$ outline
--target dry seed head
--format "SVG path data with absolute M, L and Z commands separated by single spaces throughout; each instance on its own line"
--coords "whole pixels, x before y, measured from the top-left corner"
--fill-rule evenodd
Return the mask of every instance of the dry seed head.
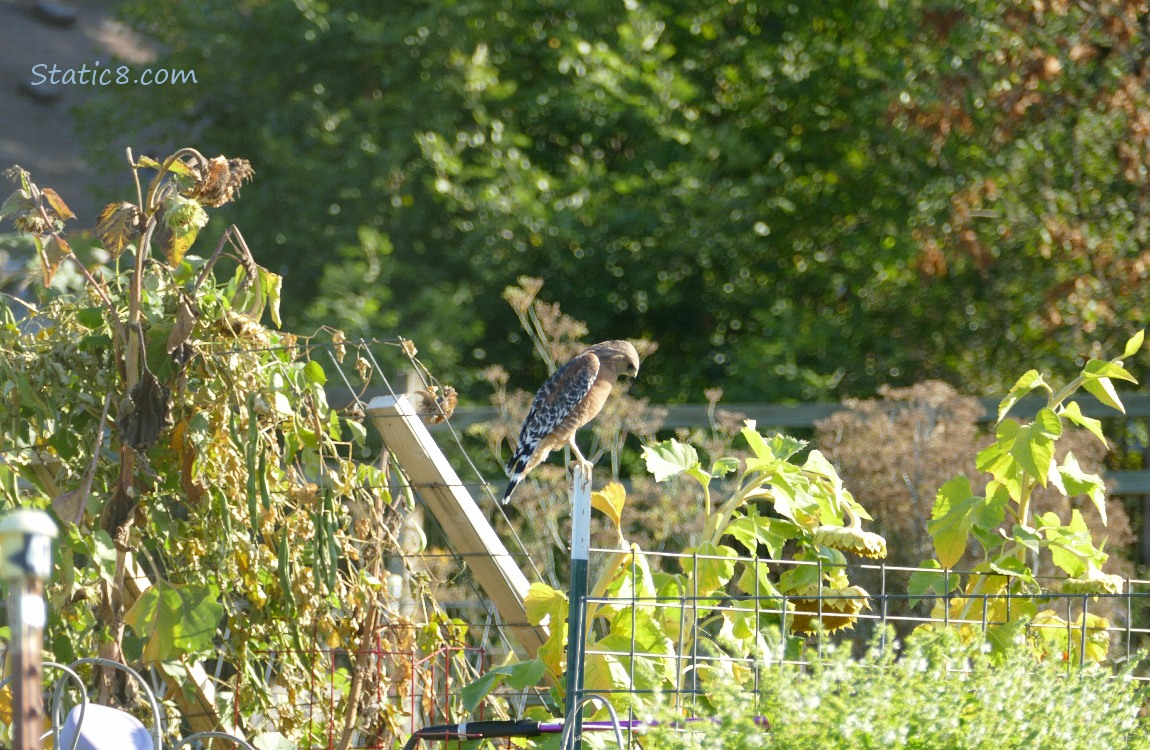
M 1068 594 L 1088 594 L 1092 595 L 1105 594 L 1115 594 L 1120 593 L 1122 586 L 1122 581 L 1121 577 L 1103 572 L 1094 566 L 1090 567 L 1085 575 L 1064 580 L 1061 585 L 1062 592 Z
M 844 552 L 850 552 L 866 558 L 878 559 L 887 557 L 886 538 L 872 532 L 868 532 L 860 528 L 849 527 L 819 526 L 814 533 L 814 543 Z

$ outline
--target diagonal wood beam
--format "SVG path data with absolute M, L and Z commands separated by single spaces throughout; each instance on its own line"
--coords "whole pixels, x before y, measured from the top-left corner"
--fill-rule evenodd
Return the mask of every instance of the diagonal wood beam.
M 367 405 L 366 412 L 380 433 L 383 440 L 425 505 L 442 527 L 454 551 L 462 556 L 478 584 L 495 606 L 509 632 L 514 635 L 529 657 L 533 659 L 548 635 L 546 629 L 529 625 L 523 603 L 529 587 L 528 581 L 434 440 L 410 401 L 403 395 L 377 397 Z

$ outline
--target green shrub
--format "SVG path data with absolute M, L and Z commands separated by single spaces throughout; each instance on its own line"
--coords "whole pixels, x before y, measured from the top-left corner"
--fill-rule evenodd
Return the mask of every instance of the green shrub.
M 1130 678 L 1135 664 L 1118 673 L 1099 665 L 1069 668 L 1066 664 L 1052 661 L 1038 663 L 1025 654 L 1015 653 L 994 664 L 986 654 L 959 644 L 952 633 L 933 633 L 912 637 L 898 660 L 873 648 L 862 660 L 852 660 L 847 648 L 831 651 L 823 660 L 805 669 L 786 665 L 766 667 L 761 677 L 757 703 L 733 689 L 720 690 L 699 701 L 712 709 L 702 713 L 712 720 L 674 725 L 675 713 L 667 710 L 657 715 L 660 722 L 641 742 L 645 748 L 787 748 L 791 750 L 910 748 L 917 750 L 1079 748 L 1092 750 L 1150 747 L 1150 724 L 1145 711 L 1150 685 Z M 769 730 L 754 724 L 754 715 L 766 716 L 772 724 Z

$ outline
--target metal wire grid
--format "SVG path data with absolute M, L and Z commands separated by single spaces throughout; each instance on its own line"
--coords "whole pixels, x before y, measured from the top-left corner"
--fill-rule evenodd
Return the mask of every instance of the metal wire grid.
M 773 593 L 756 595 L 693 592 L 671 597 L 639 597 L 632 585 L 630 597 L 587 597 L 588 609 L 597 605 L 630 606 L 632 617 L 631 635 L 626 650 L 605 649 L 595 644 L 586 648 L 585 654 L 613 658 L 629 666 L 629 682 L 634 686 L 636 658 L 674 662 L 674 674 L 695 674 L 706 665 L 739 664 L 752 674 L 755 693 L 771 668 L 787 665 L 806 667 L 822 656 L 826 643 L 861 645 L 874 634 L 881 650 L 891 648 L 888 625 L 901 634 L 923 625 L 969 628 L 985 636 L 990 628 L 1010 622 L 1011 610 L 1023 602 L 1041 604 L 1065 620 L 1065 625 L 1033 621 L 1025 626 L 1027 634 L 1058 628 L 1066 631 L 1067 652 L 1061 655 L 1068 668 L 1085 662 L 1088 637 L 1105 636 L 1109 646 L 1108 661 L 1122 662 L 1150 643 L 1150 580 L 1125 578 L 1121 592 L 1115 594 L 1003 593 L 969 595 L 956 591 L 946 596 L 913 597 L 908 594 L 891 592 L 887 584 L 891 574 L 909 575 L 921 569 L 881 564 L 837 565 L 851 573 L 869 571 L 878 574 L 882 591 L 869 597 L 870 608 L 856 613 L 857 628 L 832 634 L 818 629 L 806 634 L 808 648 L 788 653 L 786 638 L 779 638 L 775 649 L 741 656 L 698 649 L 698 643 L 714 641 L 700 626 L 701 616 L 732 611 L 743 614 L 779 616 L 784 636 L 790 633 L 796 613 L 795 602 L 803 600 L 802 614 L 839 615 L 832 603 L 850 597 L 832 594 L 786 595 Z M 629 550 L 629 575 L 637 576 L 638 558 L 645 558 L 652 570 L 687 563 L 697 570 L 700 561 L 712 560 L 751 566 L 767 565 L 777 572 L 801 566 L 819 566 L 819 575 L 833 567 L 825 563 L 752 557 L 728 557 Z M 672 654 L 654 652 L 637 643 L 634 622 L 638 612 L 661 609 L 679 611 L 683 623 L 691 612 L 689 639 L 681 628 L 676 649 Z M 595 687 L 591 692 L 622 697 L 668 692 L 654 689 Z M 697 682 L 689 680 L 672 696 L 678 708 L 684 699 L 700 694 Z M 955 569 L 937 572 L 948 585 L 948 576 L 984 576 L 997 574 Z M 1095 612 L 1106 618 L 1105 627 L 1082 626 Z M 952 604 L 967 601 L 966 616 L 951 616 Z M 1035 577 L 1046 588 L 1063 579 L 1052 576 Z M 592 548 L 592 555 L 619 555 L 618 549 Z M 926 615 L 909 606 L 912 600 L 922 600 L 917 609 L 927 609 Z M 941 615 L 929 613 L 941 601 Z M 1150 681 L 1148 675 L 1131 675 L 1135 679 Z M 687 641 L 693 644 L 688 653 L 682 652 Z M 993 614 L 1000 609 L 1005 613 L 1001 618 Z

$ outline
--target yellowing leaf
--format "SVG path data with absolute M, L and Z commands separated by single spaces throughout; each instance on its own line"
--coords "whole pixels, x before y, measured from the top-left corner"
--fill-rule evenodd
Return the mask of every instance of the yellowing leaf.
M 10 684 L 0 688 L 0 722 L 7 726 L 11 726 L 14 717 L 13 698 Z
M 71 249 L 67 242 L 59 235 L 53 234 L 48 237 L 47 241 L 41 244 L 40 237 L 35 239 L 37 247 L 40 251 L 45 288 L 49 286 L 62 261 L 72 253 Z
M 531 584 L 524 602 L 527 619 L 533 625 L 549 624 L 554 629 L 558 623 L 565 622 L 567 614 L 568 602 L 565 594 L 544 584 L 536 582 Z
M 62 220 L 75 219 L 74 214 L 59 195 L 52 188 L 44 188 L 41 192 L 56 215 Z
M 626 498 L 625 490 L 622 485 L 616 482 L 612 482 L 600 490 L 592 493 L 591 500 L 592 507 L 605 514 L 613 523 L 618 530 L 621 526 L 621 516 Z
M 126 202 L 108 204 L 99 216 L 95 230 L 96 235 L 105 249 L 116 259 L 127 246 L 135 242 L 139 236 L 140 226 L 140 213 L 138 208 L 133 204 Z
M 161 240 L 161 246 L 170 267 L 174 268 L 179 266 L 188 249 L 193 245 L 198 233 L 198 228 L 192 227 L 182 230 L 170 229 L 162 233 Z

